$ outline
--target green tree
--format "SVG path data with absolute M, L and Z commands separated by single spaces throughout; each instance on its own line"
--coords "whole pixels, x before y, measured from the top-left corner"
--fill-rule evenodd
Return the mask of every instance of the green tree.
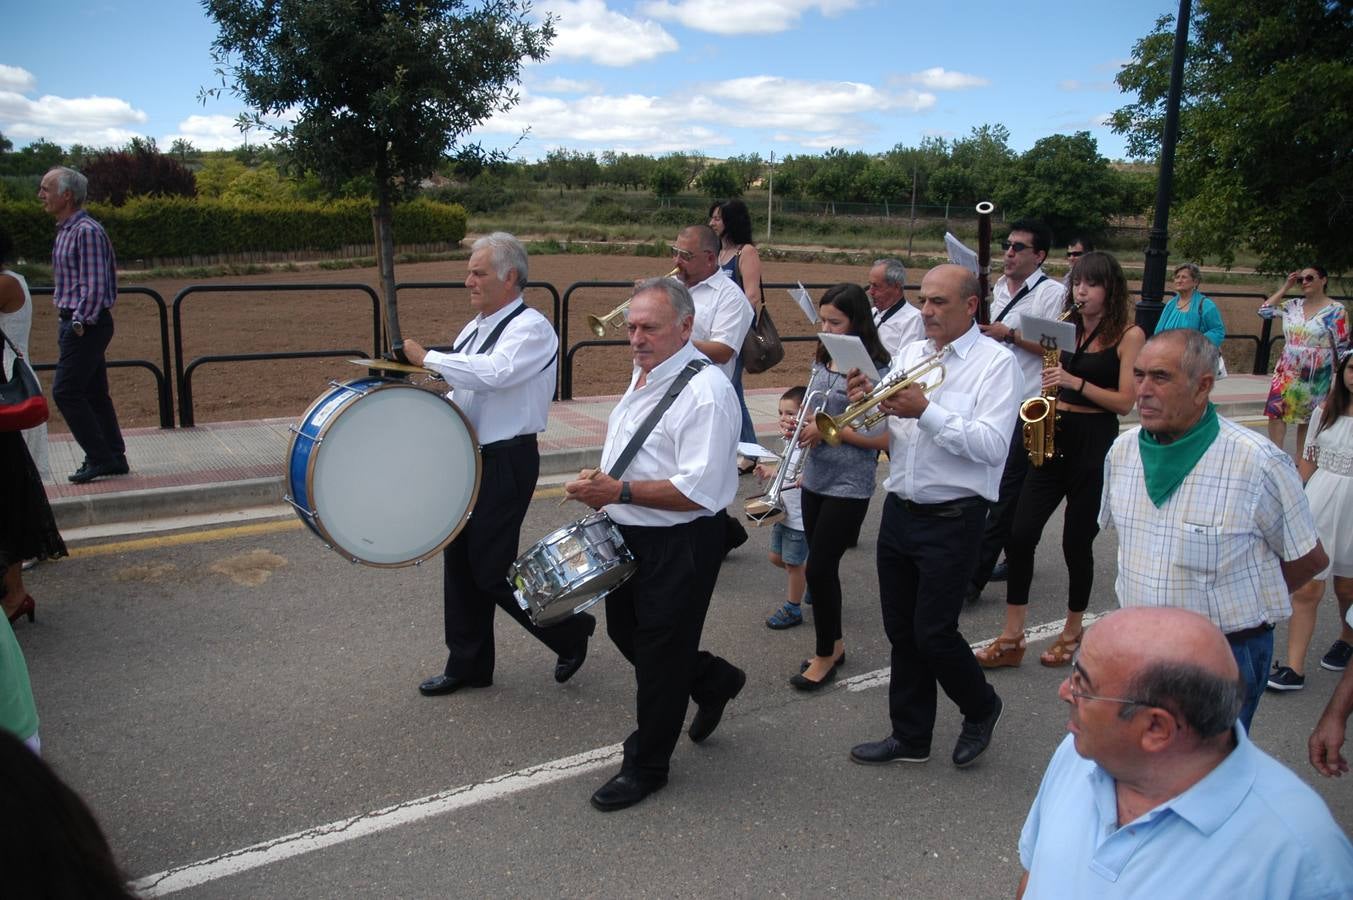
M 1009 131 L 1005 126 L 998 124 L 975 127 L 967 138 L 959 138 L 952 143 L 947 162 L 937 167 L 929 182 L 929 193 L 936 201 L 963 204 L 992 199 L 997 195 L 1016 156 L 1008 145 Z
M 372 220 L 390 338 L 399 340 L 393 257 L 392 206 L 415 190 L 472 127 L 516 103 L 522 59 L 543 60 L 555 33 L 551 17 L 536 25 L 525 0 L 418 0 L 203 0 L 219 31 L 212 49 L 222 87 L 203 91 L 204 98 L 227 90 L 241 97 L 253 110 L 252 124 L 272 133 L 295 166 L 314 172 L 332 189 L 368 178 L 375 201 Z M 267 118 L 295 113 L 294 126 L 273 127 Z
M 1199 0 L 1191 17 L 1176 157 L 1174 217 L 1179 248 L 1185 255 L 1233 262 L 1237 245 L 1250 244 L 1264 270 L 1284 272 L 1315 261 L 1339 272 L 1353 267 L 1353 155 L 1349 151 L 1353 122 L 1353 4 L 1326 0 Z M 1173 17 L 1158 18 L 1154 31 L 1134 44 L 1133 59 L 1116 77 L 1121 89 L 1137 98 L 1113 114 L 1113 130 L 1126 136 L 1130 152 L 1141 158 L 1154 158 L 1160 146 L 1174 30 Z
M 700 190 L 712 199 L 725 199 L 739 197 L 743 194 L 743 186 L 742 181 L 735 169 L 729 165 L 721 163 L 707 167 L 700 175 L 697 182 Z
M 1004 183 L 994 196 L 1008 218 L 1026 216 L 1039 218 L 1049 225 L 1058 240 L 1075 232 L 1102 233 L 1121 200 L 1120 182 L 1104 157 L 1099 154 L 1096 142 L 1089 132 L 1079 132 L 1073 135 L 1055 135 L 1039 140 L 1011 166 Z
M 677 195 L 686 188 L 689 183 L 687 172 L 671 162 L 662 162 L 655 167 L 650 177 L 650 186 L 655 195 L 661 198 L 667 198 Z
M 60 146 L 43 138 L 39 139 L 14 152 L 0 152 L 0 174 L 11 175 L 43 175 L 51 168 L 62 164 L 65 158 L 65 154 Z

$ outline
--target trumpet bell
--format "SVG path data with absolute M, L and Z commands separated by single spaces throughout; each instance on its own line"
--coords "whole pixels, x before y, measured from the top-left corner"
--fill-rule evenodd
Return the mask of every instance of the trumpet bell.
M 586 318 L 587 323 L 594 336 L 600 339 L 606 337 L 606 326 L 601 318 L 594 315 L 588 314 Z

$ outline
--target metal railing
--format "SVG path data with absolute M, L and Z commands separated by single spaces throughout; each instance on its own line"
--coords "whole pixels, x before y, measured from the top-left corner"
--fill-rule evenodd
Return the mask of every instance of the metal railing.
M 167 307 L 161 295 L 151 288 L 129 286 L 118 288 L 118 296 L 130 294 L 150 297 L 157 307 L 161 348 L 161 366 L 156 366 L 152 361 L 141 359 L 108 359 L 105 364 L 109 368 L 143 368 L 151 372 L 155 379 L 160 427 L 169 429 L 174 427 L 172 390 L 167 374 L 170 369 L 170 351 Z M 30 295 L 35 296 L 51 296 L 54 292 L 54 286 L 30 286 Z M 32 362 L 33 368 L 40 371 L 56 371 L 57 363 Z
M 358 283 L 328 283 L 324 284 L 254 284 L 240 285 L 210 284 L 185 286 L 174 298 L 172 310 L 175 369 L 179 395 L 179 424 L 184 427 L 192 427 L 195 423 L 192 394 L 191 377 L 195 370 L 202 365 L 210 363 L 347 356 L 361 356 L 361 351 L 349 349 L 336 349 L 213 355 L 197 357 L 184 366 L 182 304 L 192 294 L 315 291 L 333 292 L 356 291 L 367 294 L 372 306 L 372 357 L 379 356 L 381 349 L 382 328 L 379 297 L 369 285 Z

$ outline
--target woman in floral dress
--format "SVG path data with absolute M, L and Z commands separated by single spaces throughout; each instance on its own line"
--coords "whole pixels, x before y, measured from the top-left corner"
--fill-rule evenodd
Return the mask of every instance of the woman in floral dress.
M 1331 384 L 1334 362 L 1350 345 L 1348 317 L 1343 304 L 1325 295 L 1328 279 L 1325 268 L 1311 266 L 1290 274 L 1282 286 L 1260 306 L 1260 314 L 1279 315 L 1283 319 L 1284 347 L 1275 369 L 1265 410 L 1270 439 L 1280 447 L 1284 444 L 1288 423 L 1297 423 L 1297 448 L 1303 448 L 1312 411 L 1323 403 Z M 1283 302 L 1286 291 L 1299 286 L 1303 296 Z

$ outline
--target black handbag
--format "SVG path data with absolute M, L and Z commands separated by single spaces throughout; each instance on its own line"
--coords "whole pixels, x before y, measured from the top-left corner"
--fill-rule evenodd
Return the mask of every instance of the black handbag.
M 33 370 L 16 345 L 0 329 L 0 337 L 14 352 L 15 358 L 11 376 L 7 381 L 0 381 L 0 431 L 18 431 L 34 427 L 46 422 L 49 417 L 48 405 Z
M 744 371 L 750 374 L 756 374 L 769 370 L 784 359 L 784 349 L 777 329 L 766 306 L 763 291 L 759 308 L 754 316 L 753 322 L 744 340 L 741 353 L 741 358 Z

